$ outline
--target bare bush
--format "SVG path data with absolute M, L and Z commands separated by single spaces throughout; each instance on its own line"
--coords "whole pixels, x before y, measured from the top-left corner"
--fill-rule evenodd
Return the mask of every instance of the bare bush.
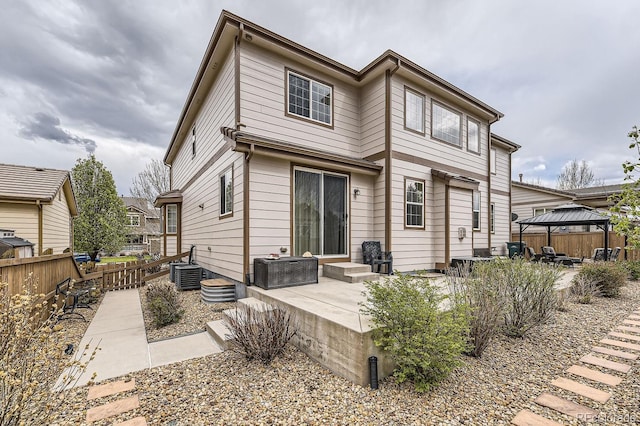
M 498 270 L 489 263 L 478 263 L 473 267 L 473 272 L 465 265 L 447 270 L 446 278 L 455 303 L 465 304 L 469 310 L 469 337 L 470 349 L 465 353 L 479 358 L 500 329 L 503 307 L 503 301 L 501 289 L 501 281 L 497 275 Z
M 231 349 L 236 352 L 244 354 L 248 360 L 258 360 L 267 365 L 283 352 L 287 344 L 298 331 L 294 316 L 282 307 L 263 305 L 264 309 L 258 309 L 243 305 L 239 305 L 232 315 L 226 315 L 224 320 L 226 325 L 231 332 Z
M 60 339 L 62 326 L 56 323 L 59 311 L 47 316 L 50 306 L 44 299 L 44 295 L 37 293 L 37 280 L 31 275 L 25 280 L 22 293 L 11 296 L 8 283 L 0 283 L 0 408 L 0 425 L 50 424 L 53 416 L 64 401 L 65 391 L 75 385 L 87 366 L 79 360 L 87 353 L 72 358 L 65 350 L 68 346 Z M 91 356 L 95 355 L 95 349 Z
M 594 298 L 601 295 L 601 292 L 597 281 L 586 275 L 578 274 L 573 279 L 569 290 L 571 297 L 579 303 L 584 304 L 591 304 Z

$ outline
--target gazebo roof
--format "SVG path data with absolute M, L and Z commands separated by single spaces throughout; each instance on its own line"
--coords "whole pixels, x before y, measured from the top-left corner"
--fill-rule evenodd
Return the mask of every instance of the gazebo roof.
M 547 213 L 529 218 L 517 221 L 521 226 L 525 225 L 556 226 L 585 225 L 604 225 L 610 222 L 609 217 L 601 214 L 588 207 L 581 205 L 571 203 L 562 205 Z

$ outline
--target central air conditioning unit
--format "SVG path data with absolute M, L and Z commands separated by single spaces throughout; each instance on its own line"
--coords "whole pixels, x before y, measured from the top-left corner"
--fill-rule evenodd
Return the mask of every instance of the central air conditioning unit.
M 169 264 L 170 268 L 170 272 L 169 276 L 170 282 L 175 282 L 175 268 L 179 266 L 183 266 L 188 265 L 190 264 L 186 262 L 172 262 Z
M 198 289 L 202 288 L 200 284 L 202 275 L 202 269 L 199 265 L 186 264 L 188 265 L 176 266 L 175 269 L 175 280 L 176 286 L 178 290 L 183 290 Z

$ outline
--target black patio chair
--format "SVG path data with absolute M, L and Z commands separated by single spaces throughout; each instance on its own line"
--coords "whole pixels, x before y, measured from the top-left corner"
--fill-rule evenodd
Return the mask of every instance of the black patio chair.
M 533 247 L 528 246 L 524 248 L 527 250 L 527 251 L 529 255 L 529 260 L 533 262 L 538 262 L 544 257 L 542 256 L 544 255 L 535 253 Z
M 581 263 L 583 259 L 570 257 L 563 253 L 555 252 L 554 248 L 550 246 L 541 247 L 542 254 L 547 262 L 552 262 L 556 264 L 561 264 L 567 266 L 572 266 L 576 263 Z
M 363 259 L 365 263 L 371 265 L 371 271 L 374 272 L 374 266 L 377 265 L 377 272 L 381 274 L 381 269 L 382 265 L 386 265 L 387 275 L 393 275 L 393 258 L 391 252 L 383 252 L 379 241 L 364 241 L 362 244 Z
M 80 298 L 86 295 L 90 292 L 90 288 L 76 288 L 72 286 L 71 277 L 69 277 L 56 284 L 56 295 L 62 295 L 63 299 L 62 314 L 58 314 L 58 320 L 70 319 L 74 316 L 86 321 L 85 317 L 80 312 L 76 312 L 76 309 L 81 308 L 93 309 L 88 304 L 81 301 Z

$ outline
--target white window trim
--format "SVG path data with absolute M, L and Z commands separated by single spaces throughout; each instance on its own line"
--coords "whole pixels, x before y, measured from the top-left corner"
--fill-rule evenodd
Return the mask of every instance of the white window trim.
M 192 158 L 195 158 L 196 154 L 197 150 L 196 152 L 197 145 L 196 147 L 196 126 L 194 125 L 192 129 L 191 135 L 192 149 Z
M 127 226 L 135 227 L 139 227 L 140 225 L 140 215 L 138 214 L 129 213 L 128 215 L 127 213 Z M 136 218 L 138 223 L 136 224 L 132 223 L 132 219 L 135 218 Z
M 404 97 L 404 126 L 406 130 L 417 133 L 424 136 L 425 134 L 425 107 L 426 99 L 424 95 L 417 91 L 405 86 Z M 407 118 L 408 116 L 408 110 L 407 106 L 408 94 L 412 95 L 422 100 L 421 105 L 420 129 L 415 129 L 409 126 Z
M 490 232 L 491 234 L 495 234 L 495 203 L 491 203 L 490 206 Z
M 177 208 L 177 204 L 167 204 L 166 207 L 166 227 L 165 225 L 166 234 L 177 234 L 177 224 L 178 220 L 177 213 L 178 209 Z M 171 230 L 170 227 L 171 225 L 169 219 L 169 210 L 170 208 L 175 209 L 175 230 Z
M 219 218 L 228 217 L 233 214 L 234 183 L 233 168 L 234 167 L 230 166 L 221 173 L 219 177 L 220 203 L 220 207 L 219 211 L 220 215 Z M 228 175 L 230 176 L 231 192 L 231 203 L 230 210 L 227 210 L 226 185 L 228 184 L 227 179 Z M 222 181 L 223 177 L 225 180 L 225 186 L 222 185 Z
M 287 69 L 286 74 L 286 114 L 298 118 L 316 123 L 325 126 L 333 127 L 334 101 L 334 89 L 332 85 L 320 81 L 297 72 Z M 302 115 L 290 111 L 289 95 L 290 81 L 290 77 L 292 74 L 298 78 L 309 81 L 309 117 Z M 330 104 L 329 123 L 319 120 L 313 118 L 313 102 L 312 98 L 313 88 L 314 85 L 319 85 L 328 88 L 330 93 Z
M 467 117 L 467 151 L 477 154 L 481 154 L 481 150 L 480 139 L 481 141 L 480 132 L 480 122 L 473 119 L 469 117 Z M 476 125 L 477 127 L 477 135 L 476 133 L 477 141 L 477 150 L 470 149 L 469 144 L 469 124 L 472 123 Z
M 431 137 L 436 140 L 440 141 L 459 148 L 463 148 L 462 131 L 462 114 L 443 104 L 432 99 L 431 108 L 431 125 L 430 123 L 431 131 Z M 458 130 L 458 143 L 451 142 L 434 135 L 434 116 L 435 106 L 444 109 L 444 110 L 456 115 L 459 117 Z
M 497 159 L 497 151 L 495 148 L 491 148 L 490 153 L 490 173 L 494 175 L 497 174 L 497 163 L 496 165 Z
M 535 207 L 531 210 L 533 210 L 533 215 L 534 217 L 537 216 L 544 214 L 547 212 L 547 208 L 545 207 L 539 207 L 535 208 Z M 537 214 L 535 213 L 539 210 L 542 210 L 542 212 Z
M 425 229 L 425 184 L 424 180 L 418 179 L 409 178 L 405 178 L 404 192 L 405 196 L 405 205 L 404 214 L 405 222 L 404 220 L 405 228 L 412 229 Z M 421 225 L 409 225 L 407 218 L 407 205 L 413 205 L 420 206 L 422 210 L 421 219 Z M 407 188 L 410 183 L 418 183 L 422 185 L 422 203 L 410 202 L 407 197 Z
M 481 229 L 481 204 L 482 206 L 481 199 L 481 195 L 480 191 L 473 191 L 472 200 L 472 226 L 474 231 L 480 231 Z M 478 219 L 477 223 L 477 227 L 474 226 L 474 218 L 476 214 L 477 212 Z M 477 193 L 478 201 L 478 205 L 476 209 L 475 203 L 475 199 Z

